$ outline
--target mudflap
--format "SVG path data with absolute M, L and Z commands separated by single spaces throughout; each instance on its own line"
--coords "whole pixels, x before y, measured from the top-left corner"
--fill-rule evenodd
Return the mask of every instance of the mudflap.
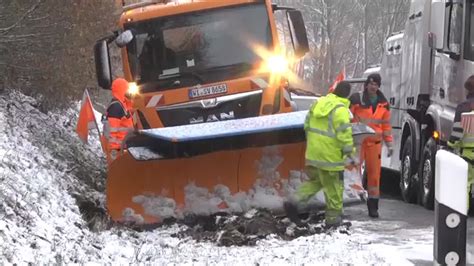
M 168 217 L 180 218 L 188 212 L 203 214 L 208 214 L 221 211 L 236 212 L 243 212 L 253 207 L 274 208 L 282 208 L 284 199 L 296 187 L 288 182 L 288 178 L 292 176 L 299 179 L 304 165 L 304 142 L 297 143 L 209 153 L 189 158 L 181 158 L 145 161 L 135 160 L 128 152 L 121 156 L 109 166 L 107 182 L 107 208 L 112 219 L 119 222 L 145 224 L 159 223 Z

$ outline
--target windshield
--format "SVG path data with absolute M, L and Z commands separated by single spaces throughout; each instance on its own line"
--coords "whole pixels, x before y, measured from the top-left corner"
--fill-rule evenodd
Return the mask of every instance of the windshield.
M 131 29 L 134 35 L 134 39 L 127 47 L 131 71 L 138 84 L 151 82 L 159 84 L 153 88 L 162 90 L 178 87 L 189 86 L 244 76 L 256 65 L 262 60 L 251 48 L 256 44 L 270 49 L 272 45 L 272 39 L 270 26 L 266 8 L 263 4 L 249 5 L 175 16 L 126 25 L 126 29 Z

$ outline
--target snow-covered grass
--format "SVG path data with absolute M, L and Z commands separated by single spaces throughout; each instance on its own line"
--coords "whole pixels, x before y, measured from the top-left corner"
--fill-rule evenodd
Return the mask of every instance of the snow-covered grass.
M 360 229 L 349 235 L 337 233 L 301 237 L 292 241 L 284 241 L 272 236 L 260 241 L 253 247 L 219 247 L 212 243 L 200 243 L 188 238 L 178 238 L 173 235 L 185 228 L 175 225 L 144 232 L 138 232 L 123 227 L 101 228 L 91 231 L 82 217 L 77 203 L 83 200 L 104 204 L 105 163 L 97 140 L 88 146 L 83 146 L 75 135 L 74 130 L 78 105 L 56 114 L 43 114 L 35 108 L 36 102 L 30 98 L 15 92 L 8 92 L 0 95 L 0 263 L 26 263 L 43 264 L 76 263 L 124 264 L 149 263 L 154 265 L 169 264 L 227 265 L 242 264 L 343 264 L 347 263 L 363 265 L 372 264 L 399 265 L 410 264 L 398 247 L 382 242 L 372 243 L 373 233 Z M 431 241 L 422 239 L 423 243 Z

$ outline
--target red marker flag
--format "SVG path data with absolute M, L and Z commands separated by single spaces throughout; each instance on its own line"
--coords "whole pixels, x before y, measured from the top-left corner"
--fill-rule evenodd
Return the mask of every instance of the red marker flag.
M 96 128 L 98 131 L 98 126 L 96 120 L 93 107 L 87 89 L 84 92 L 81 104 L 81 107 L 77 124 L 76 131 L 79 137 L 84 143 L 88 143 L 89 130 Z
M 328 91 L 328 93 L 332 93 L 335 89 L 338 83 L 344 80 L 345 80 L 345 66 L 342 71 L 337 75 L 335 80 L 331 86 L 330 87 Z

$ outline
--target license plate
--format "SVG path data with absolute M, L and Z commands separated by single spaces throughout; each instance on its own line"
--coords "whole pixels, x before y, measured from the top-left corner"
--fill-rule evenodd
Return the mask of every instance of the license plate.
M 206 87 L 194 88 L 189 90 L 189 97 L 192 98 L 204 97 L 205 96 L 219 94 L 226 93 L 227 91 L 227 85 L 225 84 L 222 84 L 218 85 L 210 86 Z

